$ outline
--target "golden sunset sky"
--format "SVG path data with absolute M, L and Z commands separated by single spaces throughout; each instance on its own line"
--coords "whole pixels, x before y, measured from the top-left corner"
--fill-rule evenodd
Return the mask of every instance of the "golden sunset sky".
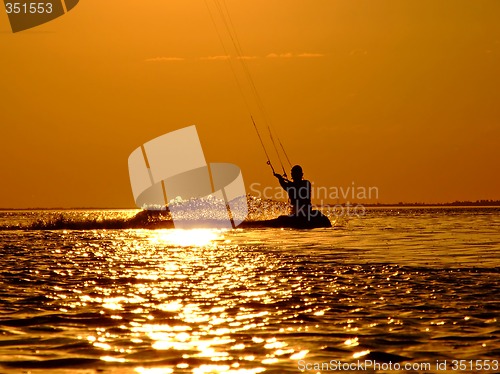
M 231 16 L 268 119 L 279 134 L 292 162 L 304 166 L 305 177 L 325 187 L 377 186 L 380 202 L 449 202 L 457 200 L 500 199 L 500 2 L 496 0 L 226 0 Z M 81 0 L 78 6 L 60 18 L 30 30 L 12 34 L 3 3 L 0 7 L 0 132 L 0 208 L 55 207 L 135 207 L 128 177 L 127 158 L 132 151 L 145 142 L 170 131 L 196 124 L 208 162 L 231 162 L 240 166 L 246 185 L 278 186 L 265 161 L 265 157 L 227 59 L 204 0 Z M 261 113 L 254 113 L 276 168 L 279 164 L 270 144 Z

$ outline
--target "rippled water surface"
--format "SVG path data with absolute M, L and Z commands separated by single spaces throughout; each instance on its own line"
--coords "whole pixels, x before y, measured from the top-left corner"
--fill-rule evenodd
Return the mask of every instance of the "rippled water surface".
M 368 360 L 379 363 L 433 363 L 428 372 L 438 372 L 434 363 L 446 360 L 450 371 L 452 360 L 489 360 L 493 364 L 500 356 L 500 213 L 498 209 L 371 209 L 363 217 L 340 220 L 334 228 L 303 231 L 272 229 L 222 231 L 210 230 L 43 230 L 4 230 L 8 225 L 43 216 L 48 212 L 0 212 L 0 293 L 0 372 L 105 373 L 276 373 L 325 372 L 312 365 L 333 360 L 346 363 Z M 81 217 L 132 215 L 126 211 L 77 211 L 66 213 Z M 476 367 L 463 372 L 479 372 Z

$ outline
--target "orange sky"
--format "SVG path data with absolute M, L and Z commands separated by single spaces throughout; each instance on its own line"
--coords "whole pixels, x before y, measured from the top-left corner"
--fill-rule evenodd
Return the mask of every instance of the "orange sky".
M 254 57 L 246 61 L 272 124 L 277 131 L 293 163 L 302 163 L 306 174 L 318 187 L 377 186 L 380 202 L 446 202 L 458 200 L 500 199 L 500 3 L 496 0 L 407 0 L 261 0 L 245 1 L 226 0 L 246 55 Z M 83 0 L 67 15 L 33 29 L 12 34 L 4 8 L 0 4 L 0 123 L 1 127 L 0 208 L 53 207 L 134 207 L 127 171 L 127 156 L 142 143 L 175 129 L 196 124 L 208 162 L 233 162 L 241 167 L 246 184 L 258 183 L 276 187 L 227 60 L 210 58 L 225 55 L 203 0 Z M 255 112 L 260 125 L 263 116 Z

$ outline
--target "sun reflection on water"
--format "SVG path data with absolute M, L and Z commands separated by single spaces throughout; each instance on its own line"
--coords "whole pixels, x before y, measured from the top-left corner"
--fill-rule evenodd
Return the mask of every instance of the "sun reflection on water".
M 222 238 L 223 231 L 215 229 L 170 229 L 166 230 L 160 230 L 149 240 L 156 244 L 163 244 L 182 247 L 202 247 L 211 245 L 213 242 Z
M 275 323 L 285 317 L 291 320 L 286 332 L 300 332 L 307 329 L 300 320 L 298 307 L 307 313 L 325 311 L 325 307 L 311 308 L 309 299 L 305 299 L 303 305 L 294 302 L 287 316 L 283 316 L 284 310 L 276 305 L 287 304 L 295 289 L 288 284 L 293 281 L 297 289 L 304 278 L 300 275 L 276 272 L 280 265 L 275 258 L 252 248 L 243 249 L 234 242 L 234 232 L 214 229 L 175 230 L 140 231 L 133 241 L 124 240 L 115 254 L 88 271 L 92 276 L 83 291 L 74 294 L 75 298 L 66 302 L 65 308 L 85 307 L 97 312 L 106 325 L 81 338 L 100 352 L 100 361 L 118 365 L 133 365 L 135 373 L 257 373 L 266 371 L 271 365 L 287 365 L 308 355 L 307 347 L 301 344 L 291 344 L 285 339 L 274 334 L 284 329 Z M 143 352 L 150 365 L 142 365 Z M 265 333 L 253 334 L 264 329 Z

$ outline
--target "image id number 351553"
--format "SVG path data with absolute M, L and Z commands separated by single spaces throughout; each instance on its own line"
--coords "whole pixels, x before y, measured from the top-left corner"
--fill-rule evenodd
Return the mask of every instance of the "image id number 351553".
M 451 370 L 456 371 L 460 371 L 460 372 L 469 370 L 472 371 L 487 371 L 491 370 L 496 371 L 499 367 L 499 360 L 451 360 Z
M 39 2 L 24 3 L 16 2 L 9 2 L 5 3 L 7 14 L 41 14 L 46 13 L 50 14 L 53 10 L 53 6 L 51 2 L 45 2 L 47 3 Z

